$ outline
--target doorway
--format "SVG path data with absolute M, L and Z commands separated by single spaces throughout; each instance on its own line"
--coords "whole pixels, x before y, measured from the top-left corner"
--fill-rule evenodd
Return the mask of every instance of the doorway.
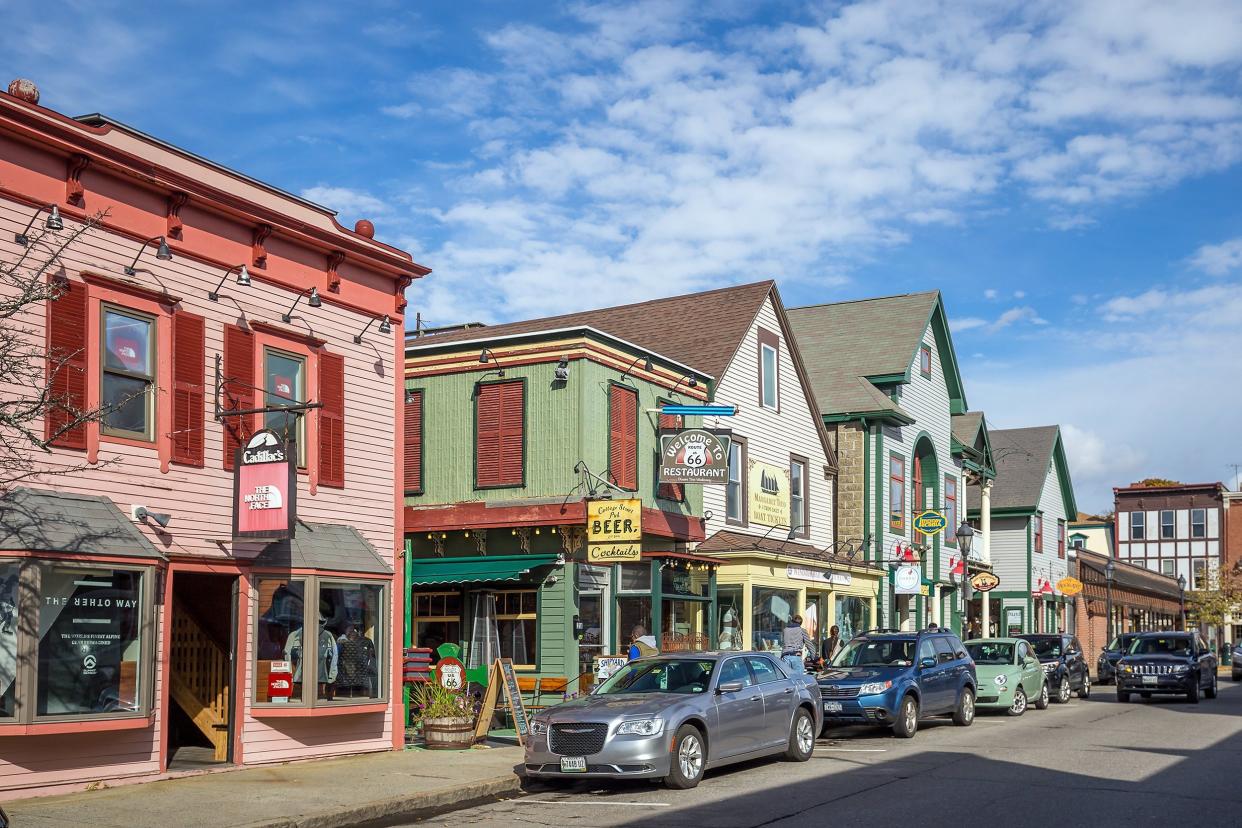
M 235 672 L 235 644 L 237 637 L 237 576 L 174 571 L 169 625 L 171 642 L 168 674 L 169 712 L 165 733 L 169 770 L 185 770 L 231 762 L 236 701 Z

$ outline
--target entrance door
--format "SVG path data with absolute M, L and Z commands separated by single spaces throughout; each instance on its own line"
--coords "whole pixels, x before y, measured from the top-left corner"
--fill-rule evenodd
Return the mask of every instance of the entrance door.
M 171 643 L 168 675 L 169 717 L 165 729 L 170 766 L 187 767 L 231 761 L 236 701 L 234 643 L 237 638 L 237 600 L 238 578 L 232 575 L 173 572 L 173 603 L 169 611 Z

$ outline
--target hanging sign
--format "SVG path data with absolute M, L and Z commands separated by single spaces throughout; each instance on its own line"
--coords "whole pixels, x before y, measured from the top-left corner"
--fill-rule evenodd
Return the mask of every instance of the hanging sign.
M 898 566 L 893 575 L 894 593 L 900 595 L 917 595 L 921 593 L 922 575 L 920 567 L 911 565 Z
M 789 468 L 755 461 L 751 461 L 748 478 L 748 523 L 772 527 L 789 525 L 790 519 L 789 484 Z
M 602 563 L 635 562 L 641 560 L 641 500 L 637 499 L 621 500 L 596 500 L 587 502 L 587 558 L 590 563 Z
M 1074 577 L 1065 577 L 1057 582 L 1056 589 L 1065 596 L 1073 596 L 1079 594 L 1083 589 L 1083 583 Z
M 724 485 L 728 483 L 728 465 L 730 438 L 727 433 L 715 432 L 705 429 L 684 429 L 661 434 L 661 457 L 659 473 L 659 481 L 663 483 Z
M 933 536 L 943 531 L 946 527 L 947 521 L 944 515 L 934 510 L 929 509 L 922 512 L 914 518 L 914 528 L 919 532 L 925 535 Z
M 293 537 L 296 518 L 296 450 L 293 442 L 283 440 L 271 429 L 263 429 L 252 435 L 245 445 L 235 450 L 233 537 L 235 541 L 258 540 L 283 540 Z
M 996 588 L 1000 583 L 1000 578 L 991 572 L 982 571 L 975 574 L 970 580 L 971 587 L 975 590 L 981 592 L 988 592 Z

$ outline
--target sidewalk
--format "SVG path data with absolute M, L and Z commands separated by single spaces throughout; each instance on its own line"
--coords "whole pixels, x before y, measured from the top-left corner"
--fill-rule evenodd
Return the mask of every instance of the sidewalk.
M 412 817 L 431 809 L 446 808 L 491 796 L 518 793 L 520 780 L 512 771 L 522 761 L 522 748 L 505 745 L 461 751 L 429 751 L 421 749 L 242 769 L 59 796 L 19 800 L 3 804 L 14 826 L 30 828 L 88 824 L 96 828 L 238 827 L 251 828 L 331 828 L 387 818 Z

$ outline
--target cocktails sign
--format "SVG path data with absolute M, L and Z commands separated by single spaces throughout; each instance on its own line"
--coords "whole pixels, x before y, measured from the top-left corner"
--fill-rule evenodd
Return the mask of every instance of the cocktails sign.
M 589 562 L 607 564 L 623 562 L 635 562 L 641 560 L 642 531 L 641 526 L 642 503 L 640 499 L 604 500 L 587 501 L 587 557 Z
M 284 441 L 272 430 L 264 429 L 255 433 L 235 454 L 233 537 L 234 541 L 265 540 L 283 540 L 293 537 L 296 515 L 296 453 L 293 441 Z

